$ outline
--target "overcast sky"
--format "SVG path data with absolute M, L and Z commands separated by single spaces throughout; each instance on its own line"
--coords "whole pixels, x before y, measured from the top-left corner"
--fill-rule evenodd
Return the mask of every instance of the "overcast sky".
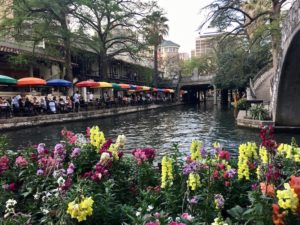
M 186 52 L 190 54 L 191 50 L 195 48 L 195 38 L 197 37 L 198 33 L 197 29 L 201 23 L 205 19 L 205 15 L 200 15 L 200 9 L 214 1 L 212 0 L 157 0 L 159 5 L 166 11 L 166 15 L 169 20 L 168 24 L 169 26 L 169 35 L 164 39 L 170 40 L 180 45 L 179 52 Z M 289 0 L 285 3 L 284 8 L 285 10 L 289 8 L 291 4 L 295 0 Z
M 169 20 L 168 24 L 169 26 L 169 35 L 164 39 L 170 40 L 180 45 L 179 52 L 186 52 L 190 54 L 191 50 L 195 48 L 195 39 L 198 33 L 197 29 L 201 23 L 204 19 L 204 15 L 200 15 L 200 9 L 212 2 L 212 0 L 158 0 L 158 4 L 165 10 L 166 16 Z

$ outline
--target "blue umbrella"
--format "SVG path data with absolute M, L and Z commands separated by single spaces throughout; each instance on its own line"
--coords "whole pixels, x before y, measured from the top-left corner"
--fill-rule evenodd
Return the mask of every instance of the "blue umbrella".
M 48 86 L 61 87 L 70 87 L 72 86 L 72 82 L 66 80 L 60 79 L 55 79 L 51 80 L 48 80 L 46 85 Z

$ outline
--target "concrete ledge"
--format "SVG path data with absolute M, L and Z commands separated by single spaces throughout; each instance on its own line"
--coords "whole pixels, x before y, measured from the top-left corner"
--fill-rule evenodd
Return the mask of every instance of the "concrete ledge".
M 262 126 L 267 126 L 271 125 L 273 126 L 276 124 L 272 121 L 267 121 L 255 120 L 246 118 L 246 111 L 242 110 L 240 110 L 236 119 L 237 122 L 237 126 L 241 127 L 254 128 L 258 128 L 258 129 L 262 127 Z
M 87 120 L 95 118 L 100 118 L 124 114 L 142 111 L 160 108 L 176 106 L 183 103 L 170 103 L 172 104 L 151 105 L 133 106 L 117 108 L 102 109 L 91 111 L 86 111 L 75 113 L 59 114 L 43 115 L 28 117 L 16 117 L 5 119 L 0 119 L 0 130 L 4 130 L 13 129 L 24 127 L 29 127 L 42 125 L 60 123 L 76 121 L 81 120 Z

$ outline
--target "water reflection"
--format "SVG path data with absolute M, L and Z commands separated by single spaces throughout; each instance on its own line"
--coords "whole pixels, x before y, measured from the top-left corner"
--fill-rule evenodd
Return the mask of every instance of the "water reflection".
M 210 146 L 213 142 L 217 141 L 221 143 L 232 152 L 236 152 L 237 146 L 246 141 L 259 141 L 258 132 L 257 130 L 242 129 L 236 128 L 233 110 L 217 108 L 213 105 L 207 104 L 206 106 L 202 105 L 198 106 L 180 106 L 167 109 L 158 109 L 147 111 L 100 119 L 93 119 L 85 121 L 43 126 L 12 131 L 1 132 L 7 136 L 10 141 L 12 149 L 21 149 L 25 146 L 43 142 L 49 145 L 53 145 L 60 140 L 60 131 L 64 128 L 70 129 L 77 133 L 84 133 L 87 126 L 99 125 L 107 137 L 116 138 L 118 134 L 125 134 L 127 138 L 126 148 L 129 150 L 139 147 L 152 147 L 158 149 L 162 152 L 169 151 L 173 143 L 178 143 L 181 150 L 187 152 L 191 142 L 194 139 L 202 140 L 206 146 Z M 282 133 L 277 135 L 279 141 L 286 141 L 290 142 L 292 136 L 299 140 L 300 134 L 290 134 Z

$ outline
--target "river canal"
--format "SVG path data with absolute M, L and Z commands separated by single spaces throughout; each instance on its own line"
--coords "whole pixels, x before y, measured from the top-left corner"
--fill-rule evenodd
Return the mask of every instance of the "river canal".
M 173 143 L 178 143 L 180 150 L 185 152 L 189 151 L 190 142 L 194 139 L 202 140 L 207 147 L 216 141 L 220 142 L 226 148 L 235 153 L 239 144 L 248 141 L 254 141 L 259 142 L 259 130 L 254 130 L 237 128 L 235 124 L 234 111 L 229 109 L 224 109 L 208 104 L 209 105 L 189 106 L 179 106 L 166 109 L 159 109 L 99 119 L 44 126 L 7 131 L 0 133 L 6 135 L 10 142 L 11 148 L 20 150 L 29 145 L 37 144 L 42 142 L 47 144 L 48 146 L 52 146 L 60 140 L 60 132 L 64 127 L 77 133 L 84 133 L 86 128 L 97 124 L 104 132 L 106 137 L 110 137 L 114 139 L 120 134 L 125 134 L 127 138 L 126 149 L 129 150 L 140 147 L 152 147 L 159 150 L 161 154 L 162 152 L 169 151 Z M 295 134 L 281 133 L 276 135 L 278 141 L 284 141 L 290 143 L 291 137 L 295 137 L 300 144 L 300 134 Z

